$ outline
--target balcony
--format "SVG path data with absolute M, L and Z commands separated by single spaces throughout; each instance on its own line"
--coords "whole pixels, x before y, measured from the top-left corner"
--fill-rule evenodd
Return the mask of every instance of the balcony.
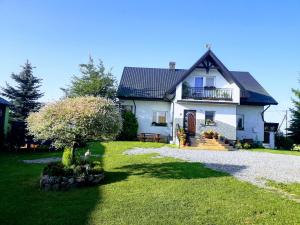
M 203 88 L 195 87 L 184 87 L 182 90 L 182 99 L 186 99 L 205 100 L 215 100 L 232 101 L 232 89 L 228 88 L 224 88 L 206 87 L 201 87 Z

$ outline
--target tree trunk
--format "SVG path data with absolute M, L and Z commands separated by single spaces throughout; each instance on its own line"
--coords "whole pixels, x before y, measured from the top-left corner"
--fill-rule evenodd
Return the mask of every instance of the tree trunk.
M 72 154 L 72 159 L 74 162 L 75 157 L 76 145 L 75 141 L 74 143 L 73 141 L 73 145 L 71 150 Z

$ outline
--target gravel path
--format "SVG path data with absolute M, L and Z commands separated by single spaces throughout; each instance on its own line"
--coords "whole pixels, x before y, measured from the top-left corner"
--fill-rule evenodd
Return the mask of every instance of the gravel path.
M 61 158 L 57 157 L 51 157 L 47 158 L 43 158 L 30 160 L 21 160 L 25 163 L 32 164 L 41 164 L 53 162 L 57 162 L 61 160 Z
M 207 167 L 218 171 L 222 171 L 228 173 L 241 180 L 249 182 L 259 186 L 265 186 L 266 179 L 274 180 L 274 181 L 286 183 L 295 182 L 300 182 L 300 156 L 285 155 L 268 153 L 245 151 L 216 151 L 194 150 L 183 150 L 165 147 L 161 148 L 152 148 L 148 149 L 138 148 L 127 150 L 124 154 L 130 155 L 156 153 L 160 154 L 160 156 L 176 158 L 191 162 L 201 162 Z

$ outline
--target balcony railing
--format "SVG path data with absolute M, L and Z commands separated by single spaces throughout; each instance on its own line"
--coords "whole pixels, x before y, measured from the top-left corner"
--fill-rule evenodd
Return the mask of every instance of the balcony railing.
M 219 100 L 232 101 L 232 89 L 228 88 L 220 88 L 208 87 L 210 88 L 205 87 L 201 88 L 195 87 L 186 87 L 182 89 L 182 99 L 187 99 L 206 100 Z

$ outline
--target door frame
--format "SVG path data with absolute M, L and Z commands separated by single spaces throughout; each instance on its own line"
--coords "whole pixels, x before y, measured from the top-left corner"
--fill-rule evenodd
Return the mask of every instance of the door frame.
M 190 137 L 194 137 L 196 133 L 196 110 L 184 110 L 183 119 L 183 129 L 184 129 L 186 133 L 188 133 Z M 186 115 L 190 112 L 194 113 L 195 121 L 195 131 L 194 133 L 190 133 L 188 127 L 188 121 Z

